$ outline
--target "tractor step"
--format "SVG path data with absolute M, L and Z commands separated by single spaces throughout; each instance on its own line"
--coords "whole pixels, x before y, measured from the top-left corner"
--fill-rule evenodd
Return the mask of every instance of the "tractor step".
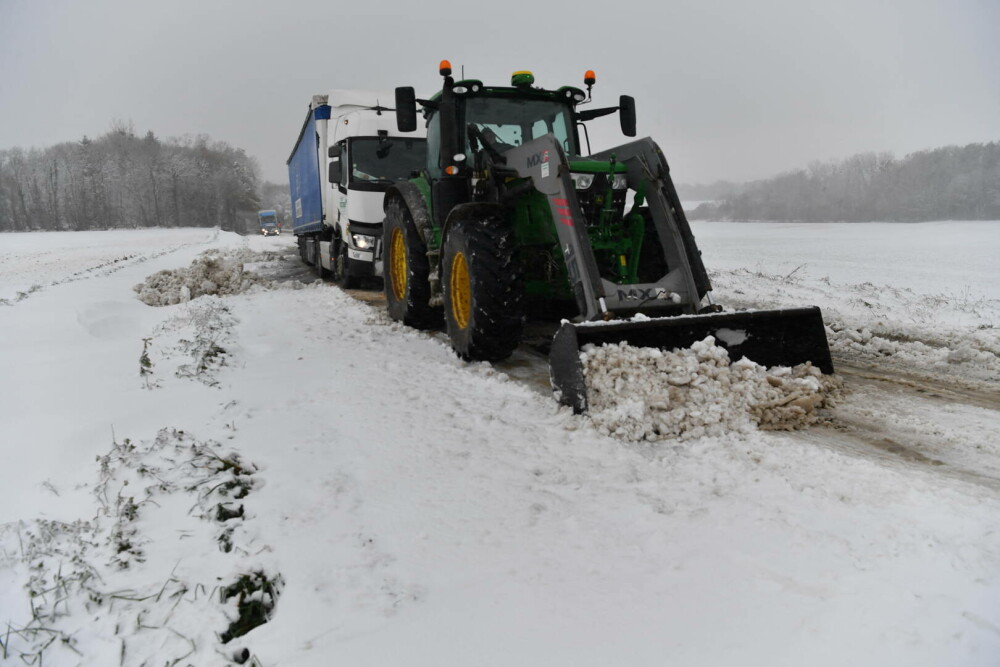
M 617 344 L 623 342 L 636 347 L 654 347 L 669 351 L 688 347 L 708 336 L 714 336 L 716 344 L 727 349 L 732 362 L 745 357 L 764 366 L 792 366 L 808 362 L 828 375 L 834 372 L 821 312 L 818 307 L 694 315 L 612 322 L 563 323 L 553 339 L 550 354 L 550 379 L 558 401 L 579 413 L 587 411 L 587 393 L 580 352 L 587 345 Z

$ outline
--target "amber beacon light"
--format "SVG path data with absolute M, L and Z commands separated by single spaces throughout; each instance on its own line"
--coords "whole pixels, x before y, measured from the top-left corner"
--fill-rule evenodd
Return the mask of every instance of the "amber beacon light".
M 439 72 L 441 76 L 446 77 L 452 75 L 452 69 L 450 61 L 446 60 L 441 60 L 439 67 Z
M 589 86 L 593 86 L 596 82 L 596 73 L 592 70 L 586 70 L 584 77 L 584 81 L 585 85 Z

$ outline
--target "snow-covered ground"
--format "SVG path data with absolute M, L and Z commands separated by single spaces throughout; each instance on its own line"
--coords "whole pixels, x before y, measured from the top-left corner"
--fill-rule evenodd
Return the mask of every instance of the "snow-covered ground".
M 248 251 L 286 249 L 286 256 L 248 267 L 271 275 L 294 272 L 298 260 L 290 236 L 243 238 L 206 229 L 0 235 L 0 437 L 6 457 L 0 479 L 0 663 L 21 664 L 21 654 L 43 655 L 45 665 L 222 664 L 247 649 L 261 665 L 717 665 L 996 665 L 1000 647 L 1000 445 L 998 349 L 1000 223 L 929 223 L 925 225 L 768 225 L 697 223 L 694 228 L 722 304 L 744 307 L 822 305 L 845 392 L 817 425 L 793 433 L 740 429 L 711 437 L 638 443 L 606 436 L 587 417 L 573 416 L 538 389 L 486 364 L 463 364 L 437 335 L 409 330 L 330 284 L 249 283 L 245 292 L 156 307 L 141 302 L 132 287 L 159 270 L 187 268 L 208 247 L 246 259 Z M 260 609 L 270 621 L 223 644 L 241 606 L 245 617 Z

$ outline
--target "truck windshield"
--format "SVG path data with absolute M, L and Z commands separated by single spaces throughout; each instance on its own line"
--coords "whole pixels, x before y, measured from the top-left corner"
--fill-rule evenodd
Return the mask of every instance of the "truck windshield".
M 426 141 L 421 139 L 394 137 L 388 137 L 381 140 L 373 138 L 355 138 L 351 140 L 350 154 L 351 162 L 351 182 L 390 184 L 396 180 L 408 179 L 413 171 L 423 169 L 426 163 Z
M 465 123 L 477 125 L 486 138 L 501 152 L 547 134 L 553 134 L 568 155 L 578 155 L 568 105 L 556 101 L 483 96 L 467 99 L 465 106 Z

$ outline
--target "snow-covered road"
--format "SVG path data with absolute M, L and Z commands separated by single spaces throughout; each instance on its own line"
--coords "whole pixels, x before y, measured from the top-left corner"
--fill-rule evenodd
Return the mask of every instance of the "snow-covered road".
M 816 303 L 824 308 L 838 359 L 851 361 L 846 393 L 823 425 L 790 433 L 754 432 L 676 442 L 632 443 L 606 437 L 531 386 L 485 364 L 461 363 L 438 335 L 410 331 L 330 284 L 262 289 L 155 309 L 138 301 L 131 287 L 158 269 L 184 267 L 204 248 L 287 249 L 290 259 L 259 267 L 285 276 L 296 271 L 290 237 L 245 239 L 208 230 L 104 231 L 104 255 L 66 241 L 77 234 L 6 235 L 0 239 L 0 378 L 0 436 L 7 462 L 0 470 L 0 631 L 10 623 L 0 661 L 43 651 L 45 664 L 160 664 L 188 654 L 180 664 L 218 664 L 245 646 L 262 665 L 701 665 L 995 665 L 1000 651 L 1000 426 L 995 396 L 1000 305 L 996 266 L 983 286 L 973 258 L 946 257 L 934 284 L 896 282 L 878 243 L 837 272 L 826 261 L 851 234 L 888 235 L 882 227 L 778 227 L 709 223 L 695 228 L 721 302 L 752 306 Z M 237 615 L 237 595 L 222 604 L 219 591 L 254 572 L 273 584 L 254 598 L 271 605 L 269 622 L 224 645 L 217 639 Z M 750 253 L 762 233 L 781 237 L 798 259 L 766 270 Z M 968 249 L 994 243 L 999 226 L 960 227 Z M 903 268 L 923 247 L 914 232 L 897 241 L 892 261 Z M 33 270 L 57 248 L 61 261 Z M 30 603 L 24 585 L 42 592 Z M 149 365 L 140 373 L 145 338 Z

